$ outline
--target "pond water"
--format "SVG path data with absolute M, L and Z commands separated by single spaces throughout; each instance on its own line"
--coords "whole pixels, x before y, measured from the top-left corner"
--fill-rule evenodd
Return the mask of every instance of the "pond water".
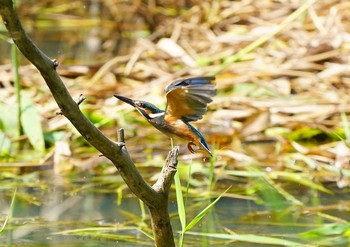
M 24 28 L 36 45 L 48 56 L 53 59 L 57 59 L 61 63 L 67 64 L 92 65 L 100 65 L 117 55 L 125 55 L 130 51 L 137 38 L 144 37 L 150 35 L 149 31 L 145 30 L 145 26 L 141 20 L 135 17 L 136 13 L 133 12 L 128 3 L 119 3 L 117 8 L 119 14 L 116 18 L 112 10 L 107 6 L 101 2 L 92 0 L 93 1 L 79 1 L 72 3 L 69 1 L 62 1 L 54 7 L 46 9 L 50 3 L 45 3 L 45 1 L 38 1 L 34 3 L 18 2 L 17 11 Z M 10 59 L 11 57 L 10 41 L 6 39 L 8 34 L 1 22 L 0 27 L 0 64 L 11 63 Z M 24 58 L 22 62 L 27 62 Z
M 17 179 L 16 183 L 17 191 L 11 217 L 0 239 L 1 246 L 126 246 L 153 246 L 153 241 L 144 234 L 151 233 L 149 220 L 147 216 L 143 219 L 139 201 L 130 194 L 118 194 L 119 188 L 124 188 L 118 176 L 108 176 L 100 180 L 89 176 L 79 178 L 69 179 L 62 177 L 55 178 L 51 172 L 45 172 L 45 176 L 38 173 L 26 175 L 21 186 Z M 316 228 L 328 221 L 323 214 L 331 215 L 345 221 L 350 219 L 348 212 L 350 197 L 350 192 L 334 190 L 336 195 L 330 195 L 307 190 L 295 190 L 296 194 L 304 195 L 305 202 L 310 201 L 310 195 L 314 194 L 318 201 L 302 209 L 298 207 L 285 205 L 279 210 L 273 210 L 267 205 L 258 204 L 254 200 L 223 197 L 191 232 L 226 233 L 225 228 L 237 234 L 252 234 L 264 236 L 273 236 L 284 239 L 303 242 L 297 234 Z M 201 236 L 185 235 L 185 246 L 221 246 L 225 244 L 231 246 L 257 246 L 256 243 L 234 242 Z M 3 180 L 0 195 L 0 219 L 2 224 L 9 213 L 14 187 L 11 178 L 6 185 Z M 187 205 L 187 216 L 189 220 L 213 200 L 191 197 Z M 176 203 L 173 190 L 169 206 L 172 217 L 172 223 L 175 234 L 181 229 L 177 214 Z M 343 240 L 337 246 L 347 246 Z M 340 202 L 344 202 L 343 209 Z
M 18 176 L 6 174 L 0 172 L 0 227 L 4 224 L 6 217 L 12 214 L 2 234 L 0 232 L 0 246 L 146 246 L 153 246 L 153 241 L 146 235 L 151 233 L 149 220 L 147 214 L 142 217 L 142 205 L 126 188 L 118 175 L 99 177 L 79 174 L 66 177 L 56 175 L 49 171 Z M 329 187 L 334 194 L 329 194 L 295 186 L 288 189 L 303 205 L 288 204 L 272 205 L 247 198 L 231 197 L 223 197 L 203 219 L 190 232 L 195 233 L 225 233 L 258 236 L 268 236 L 310 244 L 314 246 L 329 246 L 329 239 L 333 238 L 332 246 L 349 246 L 349 233 L 338 231 L 324 230 L 324 236 L 330 235 L 326 242 L 324 238 L 304 239 L 298 234 L 324 226 L 329 223 L 340 224 L 350 221 L 350 196 L 349 189 L 337 190 L 332 183 Z M 27 22 L 31 17 L 22 16 L 25 26 L 36 44 L 50 57 L 64 60 L 64 64 L 88 64 L 105 61 L 132 48 L 130 39 L 123 41 L 121 35 L 115 36 L 117 32 L 110 26 L 110 22 L 104 25 L 97 23 L 81 27 L 81 21 L 77 25 L 57 28 L 60 18 L 51 19 L 53 25 L 44 28 L 40 25 L 32 27 Z M 267 244 L 232 241 L 189 234 L 185 238 L 185 246 L 272 246 Z M 211 202 L 214 198 L 203 198 L 199 189 L 196 197 L 192 194 L 187 203 L 187 216 L 190 220 Z M 177 235 L 181 228 L 177 213 L 175 193 L 173 190 L 169 204 L 174 232 Z M 10 63 L 10 45 L 6 42 L 0 42 L 0 62 Z M 239 191 L 243 184 L 231 184 Z M 16 187 L 14 206 L 10 207 Z M 92 20 L 94 16 L 87 11 L 86 16 Z M 43 20 L 50 20 L 47 15 Z

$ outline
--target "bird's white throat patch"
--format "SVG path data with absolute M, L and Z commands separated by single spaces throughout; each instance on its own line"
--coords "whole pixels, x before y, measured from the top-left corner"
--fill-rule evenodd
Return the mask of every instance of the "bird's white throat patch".
M 149 114 L 150 119 L 151 118 L 154 118 L 164 115 L 164 112 L 159 112 L 161 113 L 155 113 Z

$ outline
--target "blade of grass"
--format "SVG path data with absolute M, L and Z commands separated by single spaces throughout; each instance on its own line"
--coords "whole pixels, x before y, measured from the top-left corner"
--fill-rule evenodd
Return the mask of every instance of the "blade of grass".
M 278 184 L 274 182 L 270 174 L 265 173 L 261 174 L 259 173 L 261 176 L 255 176 L 256 190 L 254 193 L 257 192 L 266 205 L 269 205 L 272 209 L 277 210 L 281 209 L 282 206 L 285 206 L 291 203 L 294 205 L 303 205 L 303 203 L 298 200 L 284 189 Z M 247 166 L 247 170 L 252 172 L 256 175 L 259 174 L 256 172 L 260 172 L 259 168 L 251 166 Z
M 215 153 L 213 154 L 214 156 L 212 157 L 210 157 L 209 168 L 208 186 L 208 190 L 211 190 L 214 186 L 214 165 L 215 157 Z
M 181 227 L 182 229 L 179 242 L 179 247 L 181 247 L 183 246 L 184 236 L 184 229 L 186 225 L 186 220 L 185 203 L 184 205 L 182 190 L 179 172 L 178 169 L 174 177 L 175 186 L 177 203 L 179 219 L 180 219 Z M 172 150 L 174 146 L 173 143 L 173 139 L 171 138 L 171 146 Z
M 186 193 L 184 205 L 186 208 L 187 204 L 188 199 L 190 182 L 192 171 L 191 167 L 192 161 L 191 159 L 191 164 L 189 164 L 188 169 L 188 179 L 186 187 Z
M 304 185 L 306 187 L 318 190 L 329 194 L 333 194 L 333 192 L 324 187 L 322 184 L 320 184 L 313 182 L 311 178 L 305 177 L 301 174 L 289 172 L 280 171 L 276 171 L 269 174 L 268 174 L 271 179 L 276 179 L 279 177 L 281 177 L 285 179 L 286 180 L 297 183 L 298 184 Z
M 181 247 L 183 242 L 184 234 L 183 235 L 186 225 L 186 217 L 185 206 L 184 204 L 182 191 L 180 178 L 179 176 L 179 172 L 177 171 L 174 177 L 176 193 L 177 204 L 178 208 L 178 212 L 182 230 L 181 233 L 179 244 L 180 247 Z
M 17 131 L 17 136 L 19 136 L 22 134 L 21 119 L 21 114 L 22 110 L 21 103 L 21 89 L 19 71 L 19 62 L 18 49 L 16 45 L 12 42 L 11 45 L 11 54 L 12 66 L 14 77 L 15 89 L 16 93 L 17 105 L 17 124 L 18 122 Z
M 349 142 L 350 140 L 350 128 L 349 123 L 347 118 L 346 113 L 342 112 L 341 115 L 341 122 L 344 130 L 345 136 L 346 141 Z
M 340 235 L 350 230 L 350 223 L 348 222 L 336 222 L 338 223 L 325 224 L 320 227 L 307 231 L 300 233 L 299 235 L 305 238 L 318 238 L 322 236 Z
M 295 173 L 291 172 L 277 171 L 275 171 L 267 173 L 259 171 L 225 171 L 226 175 L 245 177 L 255 178 L 258 177 L 263 177 L 266 175 L 270 178 L 274 180 L 280 178 L 303 185 L 307 187 L 311 188 L 327 193 L 332 194 L 332 192 L 324 187 L 322 184 L 314 183 L 308 174 Z
M 16 196 L 17 188 L 15 188 L 12 198 L 10 206 L 8 215 L 5 218 L 5 220 L 0 230 L 0 236 L 1 236 L 7 224 L 9 219 L 12 217 L 14 209 L 15 201 Z
M 189 224 L 185 227 L 184 232 L 186 232 L 188 231 L 200 221 L 208 212 L 221 198 L 231 187 L 231 186 L 227 189 L 217 198 L 210 204 L 204 209 L 195 217 L 191 220 Z
M 178 212 L 182 228 L 183 230 L 186 223 L 185 204 L 184 205 L 182 190 L 180 178 L 179 171 L 177 171 L 174 177 L 175 186 L 176 192 L 176 196 L 178 208 Z M 173 149 L 174 147 L 172 138 L 170 138 L 171 142 L 171 148 Z
M 19 60 L 18 49 L 16 45 L 15 45 L 13 41 L 11 41 L 11 59 L 15 82 L 16 97 L 17 103 L 17 136 L 19 136 L 22 134 L 21 117 L 22 110 L 21 99 L 21 88 L 20 84 L 19 67 Z M 14 0 L 13 3 L 14 8 L 16 4 L 16 1 Z
M 141 212 L 141 220 L 138 225 L 139 225 L 140 229 L 142 229 L 142 228 L 147 226 L 147 224 L 145 222 L 147 218 L 147 215 L 145 209 L 144 203 L 143 201 L 139 199 L 139 203 Z
M 264 244 L 275 245 L 283 246 L 304 247 L 308 247 L 317 246 L 315 245 L 309 245 L 304 243 L 300 243 L 293 241 L 289 241 L 289 240 L 272 237 L 268 237 L 251 234 L 234 234 L 212 233 L 204 233 L 206 234 L 195 232 L 189 232 L 186 234 L 205 236 L 215 238 L 231 240 L 252 243 Z M 239 246 L 239 244 L 236 245 Z

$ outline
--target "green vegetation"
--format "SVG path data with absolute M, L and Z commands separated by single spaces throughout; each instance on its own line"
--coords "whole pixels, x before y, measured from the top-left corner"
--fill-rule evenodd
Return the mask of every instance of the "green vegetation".
M 110 138 L 116 139 L 117 128 L 125 128 L 127 149 L 143 175 L 152 183 L 158 176 L 166 156 L 172 145 L 169 139 L 152 128 L 130 107 L 117 101 L 112 95 L 118 93 L 164 106 L 165 102 L 164 88 L 175 78 L 197 75 L 217 75 L 217 95 L 204 118 L 196 125 L 207 139 L 215 158 L 205 161 L 200 154 L 191 155 L 185 148 L 181 148 L 177 175 L 169 203 L 175 235 L 179 235 L 178 246 L 219 246 L 244 243 L 248 246 L 264 245 L 307 246 L 349 245 L 350 128 L 349 123 L 348 37 L 350 24 L 348 3 L 334 0 L 325 3 L 321 1 L 272 1 L 256 2 L 212 0 L 199 3 L 188 1 L 174 4 L 169 1 L 152 6 L 138 0 L 131 7 L 122 3 L 117 8 L 101 2 L 98 6 L 85 6 L 83 1 L 56 3 L 45 1 L 36 3 L 18 2 L 18 11 L 34 40 L 52 57 L 60 62 L 58 69 L 72 95 L 76 98 L 82 93 L 88 98 L 81 106 L 83 113 Z M 1 47 L 11 46 L 11 52 L 0 58 L 0 173 L 1 237 L 19 236 L 22 230 L 49 232 L 48 238 L 59 241 L 60 236 L 70 236 L 73 243 L 81 237 L 101 243 L 118 241 L 139 246 L 153 246 L 150 220 L 142 202 L 136 201 L 113 166 L 87 144 L 64 117 L 56 114 L 59 110 L 37 71 L 23 60 L 16 47 L 7 40 L 5 28 L 0 26 Z M 115 196 L 114 200 L 100 203 L 104 195 Z M 75 220 L 76 214 L 68 211 L 75 208 L 84 215 Z M 163 39 L 169 41 L 167 46 L 160 45 Z M 115 219 L 102 220 L 115 213 Z M 34 241 L 29 233 L 23 239 Z M 58 205 L 48 204 L 53 197 Z M 22 238 L 11 239 L 13 245 Z M 64 218 L 65 213 L 73 218 Z M 32 211 L 40 212 L 33 216 Z

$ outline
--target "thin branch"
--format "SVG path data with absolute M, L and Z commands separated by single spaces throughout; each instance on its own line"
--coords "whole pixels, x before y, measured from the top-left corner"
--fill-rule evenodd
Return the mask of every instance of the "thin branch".
M 117 133 L 118 135 L 118 142 L 123 143 L 125 143 L 124 134 L 124 129 L 119 129 Z
M 79 98 L 76 100 L 75 101 L 78 106 L 87 98 L 82 94 L 80 94 Z M 58 111 L 60 112 L 56 112 L 56 115 L 63 115 L 62 111 Z
M 169 153 L 167 157 L 166 163 L 163 167 L 161 173 L 156 182 L 153 186 L 152 186 L 154 190 L 160 193 L 168 193 L 171 185 L 173 181 L 174 176 L 177 170 L 177 166 L 178 162 L 177 157 L 178 157 L 179 147 L 175 146 Z

